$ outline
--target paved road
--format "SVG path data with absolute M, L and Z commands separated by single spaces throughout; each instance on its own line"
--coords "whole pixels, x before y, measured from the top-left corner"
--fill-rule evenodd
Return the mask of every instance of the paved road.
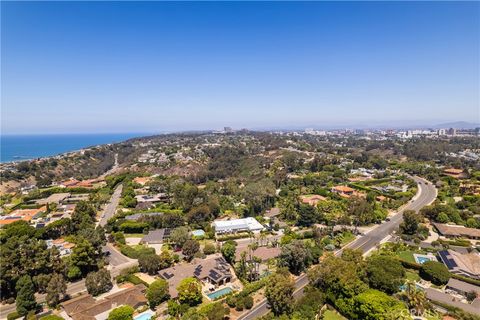
M 402 221 L 402 215 L 405 210 L 413 210 L 417 211 L 427 205 L 431 204 L 435 199 L 437 195 L 437 190 L 431 183 L 419 177 L 411 177 L 417 182 L 418 188 L 417 193 L 413 199 L 386 222 L 383 223 L 369 232 L 351 243 L 347 247 L 349 248 L 362 250 L 364 253 L 374 248 L 382 240 L 398 227 Z M 239 317 L 238 320 L 251 320 L 259 318 L 264 315 L 269 311 L 266 299 L 263 299 L 250 310 Z M 306 274 L 302 274 L 296 279 L 294 297 L 297 298 L 301 296 L 305 287 L 308 283 L 308 278 Z M 342 250 L 337 250 L 334 255 L 341 255 Z
M 81 280 L 73 283 L 69 283 L 67 286 L 67 294 L 72 295 L 73 295 L 86 291 L 85 282 L 84 278 Z M 6 319 L 8 314 L 12 312 L 16 311 L 16 306 L 14 302 L 13 304 L 3 305 L 0 306 L 0 319 Z M 35 295 L 37 303 L 41 303 L 45 302 L 46 294 L 37 294 Z
M 120 200 L 123 187 L 121 183 L 115 190 L 110 200 L 110 201 L 105 208 L 99 221 L 99 225 L 103 227 L 107 224 L 107 222 L 115 213 Z
M 111 244 L 107 243 L 104 247 L 104 250 L 108 251 L 109 253 L 107 260 L 109 262 L 109 266 L 107 267 L 110 271 L 112 277 L 114 278 L 119 275 L 122 270 L 138 265 L 138 260 L 133 259 L 129 258 L 124 255 Z
M 437 191 L 435 187 L 422 178 L 416 177 L 411 177 L 418 183 L 418 191 L 416 196 L 412 200 L 393 216 L 387 222 L 383 223 L 355 241 L 349 244 L 347 248 L 362 250 L 364 253 L 378 245 L 381 241 L 399 227 L 400 224 L 403 220 L 403 212 L 406 210 L 413 210 L 417 211 L 433 202 L 437 195 Z M 339 254 L 341 254 L 340 250 Z
M 138 265 L 138 261 L 127 257 L 123 255 L 115 248 L 111 244 L 107 244 L 104 248 L 110 252 L 109 258 L 107 258 L 110 264 L 108 268 L 111 274 L 112 278 L 114 278 L 119 275 L 122 270 L 130 267 Z M 84 292 L 86 292 L 85 279 L 72 283 L 68 283 L 67 288 L 67 294 L 71 296 Z M 0 305 L 0 319 L 6 319 L 8 314 L 16 310 L 16 306 L 15 303 L 7 305 Z M 36 300 L 39 304 L 45 302 L 46 294 L 36 294 Z
M 111 267 L 116 267 L 123 264 L 128 262 L 133 259 L 130 259 L 119 252 L 112 244 L 108 243 L 102 248 L 109 253 L 106 259 Z
M 138 264 L 137 260 L 131 259 L 123 255 L 111 245 L 107 244 L 106 248 L 110 253 L 108 260 L 111 264 L 111 268 L 110 270 L 112 277 L 115 277 L 124 269 Z M 102 227 L 107 223 L 108 219 L 114 215 L 119 202 L 122 190 L 122 185 L 119 185 L 115 190 L 110 200 L 105 209 L 99 222 Z M 70 295 L 74 295 L 86 291 L 85 285 L 85 281 L 84 279 L 67 285 L 67 293 Z M 7 315 L 16 309 L 15 303 L 7 305 L 0 305 L 0 319 L 6 319 Z M 35 296 L 38 303 L 43 303 L 45 300 L 45 294 Z

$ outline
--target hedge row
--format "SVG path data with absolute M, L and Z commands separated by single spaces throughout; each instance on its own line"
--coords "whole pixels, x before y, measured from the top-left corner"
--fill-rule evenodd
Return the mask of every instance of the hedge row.
M 235 234 L 223 236 L 217 237 L 217 240 L 220 241 L 236 240 L 237 239 L 248 238 L 250 235 L 247 233 L 243 233 L 241 234 Z
M 117 283 L 129 282 L 135 285 L 142 284 L 143 284 L 147 287 L 149 286 L 148 284 L 137 276 L 133 274 L 129 274 L 125 275 L 120 275 L 116 277 L 116 278 Z
M 456 279 L 462 281 L 478 286 L 480 286 L 480 280 L 478 280 L 462 276 L 457 274 L 451 273 L 451 277 Z
M 454 273 L 450 273 L 451 277 L 456 279 L 462 281 L 475 285 L 480 286 L 480 280 L 478 280 L 459 275 Z M 402 264 L 405 268 L 410 269 L 420 270 L 422 267 L 422 265 L 399 259 Z
M 147 247 L 141 246 L 134 248 L 130 246 L 126 245 L 119 245 L 121 253 L 126 256 L 133 259 L 138 259 L 141 255 L 148 254 L 155 254 L 155 250 L 156 249 Z

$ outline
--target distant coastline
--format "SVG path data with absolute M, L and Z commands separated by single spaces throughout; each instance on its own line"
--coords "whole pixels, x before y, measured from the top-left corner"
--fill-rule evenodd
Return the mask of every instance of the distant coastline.
M 86 148 L 105 144 L 122 142 L 131 138 L 140 137 L 146 135 L 145 133 L 114 133 L 110 134 L 59 134 L 37 135 L 0 135 L 0 163 L 4 163 L 29 160 L 40 158 L 49 157 L 79 150 Z

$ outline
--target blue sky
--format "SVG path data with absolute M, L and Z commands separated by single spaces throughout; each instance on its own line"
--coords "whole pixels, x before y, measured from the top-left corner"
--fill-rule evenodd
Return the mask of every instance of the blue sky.
M 206 2 L 145 2 L 141 3 L 115 2 L 1 2 L 2 114 L 2 133 L 144 132 L 232 127 L 269 128 L 355 124 L 431 123 L 449 121 L 479 121 L 480 97 L 480 4 L 476 2 L 277 2 Z

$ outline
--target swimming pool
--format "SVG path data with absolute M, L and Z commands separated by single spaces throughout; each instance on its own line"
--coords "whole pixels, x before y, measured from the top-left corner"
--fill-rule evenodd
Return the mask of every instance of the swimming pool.
M 417 257 L 417 259 L 415 259 L 419 262 L 418 263 L 422 264 L 428 261 L 432 261 L 428 258 L 426 257 Z
M 146 311 L 134 317 L 134 320 L 150 320 L 155 313 L 153 311 L 149 310 Z
M 215 300 L 232 292 L 233 292 L 232 288 L 228 287 L 226 287 L 217 291 L 207 294 L 208 298 L 212 300 Z
M 429 254 L 427 255 L 417 254 L 413 254 L 415 261 L 419 264 L 424 264 L 425 262 L 432 261 L 436 261 L 436 259 L 433 255 Z

